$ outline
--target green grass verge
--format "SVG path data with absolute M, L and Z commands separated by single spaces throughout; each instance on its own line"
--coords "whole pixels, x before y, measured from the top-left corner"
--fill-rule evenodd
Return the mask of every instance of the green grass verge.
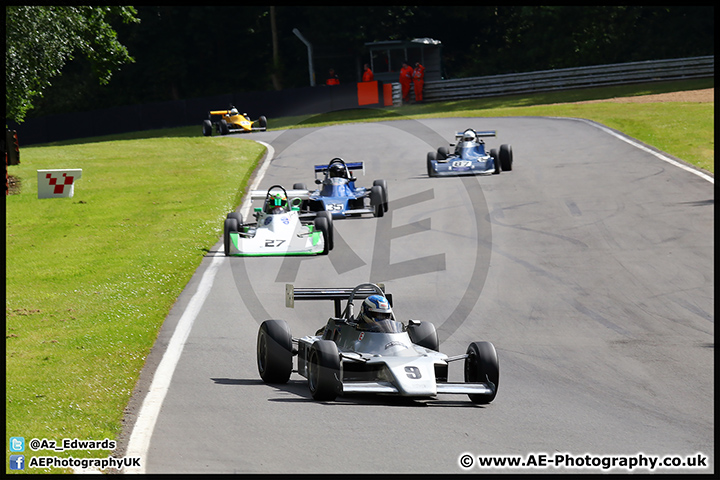
M 43 146 L 21 147 L 21 165 L 10 167 L 10 173 L 22 181 L 21 193 L 6 197 L 6 446 L 9 452 L 9 436 L 44 439 L 115 439 L 121 430 L 123 413 L 147 355 L 170 308 L 210 248 L 221 237 L 224 214 L 239 204 L 249 179 L 265 148 L 247 138 L 201 137 L 199 126 L 62 142 Z M 616 104 L 555 105 L 559 103 L 713 87 L 711 80 L 683 82 L 430 104 L 413 105 L 395 109 L 346 111 L 310 117 L 271 120 L 271 128 L 408 118 L 464 116 L 569 116 L 595 120 L 714 173 L 714 104 Z M 83 177 L 77 182 L 74 198 L 37 200 L 36 170 L 48 168 L 83 168 Z M 29 452 L 24 455 L 72 456 L 76 458 L 107 457 L 108 451 Z
M 11 170 L 22 179 L 22 193 L 6 197 L 6 423 L 8 436 L 55 439 L 72 438 L 99 440 L 118 437 L 122 416 L 145 359 L 170 308 L 210 248 L 220 237 L 225 214 L 239 204 L 247 181 L 266 148 L 249 139 L 189 137 L 113 141 L 21 149 L 21 164 Z M 36 170 L 47 168 L 82 168 L 83 176 L 76 184 L 74 198 L 37 200 Z M 74 458 L 107 456 L 109 452 L 74 452 Z M 55 452 L 25 452 L 29 462 L 30 455 L 63 455 Z
M 588 119 L 620 131 L 634 138 L 714 174 L 714 103 L 671 102 L 645 103 L 615 103 L 611 102 L 579 104 L 571 102 L 579 102 L 713 88 L 714 78 L 635 85 L 626 85 L 592 89 L 581 89 L 568 91 L 463 100 L 451 102 L 429 103 L 377 110 L 356 109 L 321 115 L 283 118 L 272 122 L 274 128 L 292 128 L 298 126 L 319 126 L 345 122 L 360 122 L 397 119 L 458 117 L 554 116 Z

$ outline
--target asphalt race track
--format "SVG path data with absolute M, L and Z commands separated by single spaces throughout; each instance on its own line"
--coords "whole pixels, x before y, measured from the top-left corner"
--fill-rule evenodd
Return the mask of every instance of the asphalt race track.
M 365 163 L 365 174 L 357 173 L 359 186 L 371 186 L 374 179 L 387 180 L 390 202 L 385 217 L 335 220 L 335 249 L 325 258 L 226 258 L 219 240 L 168 317 L 128 411 L 127 428 L 135 422 L 155 372 L 175 330 L 207 272 L 213 280 L 171 373 L 163 373 L 169 383 L 155 422 L 146 428 L 147 448 L 141 460 L 144 473 L 546 473 L 559 472 L 604 473 L 651 472 L 642 465 L 603 470 L 603 462 L 676 456 L 683 461 L 705 457 L 706 468 L 655 468 L 662 473 L 714 473 L 714 183 L 671 164 L 583 120 L 522 118 L 409 120 L 257 133 L 245 137 L 269 143 L 275 152 L 258 186 L 314 184 L 313 166 L 337 157 Z M 303 378 L 294 373 L 288 385 L 266 386 L 258 376 L 255 354 L 258 325 L 267 318 L 286 319 L 295 337 L 313 334 L 334 312 L 331 301 L 298 302 L 293 310 L 285 307 L 284 294 L 287 282 L 299 287 L 351 287 L 368 281 L 382 282 L 393 295 L 397 319 L 430 320 L 437 326 L 444 354 L 463 354 L 471 341 L 490 340 L 497 348 L 501 369 L 497 399 L 488 406 L 475 405 L 464 395 L 442 395 L 432 400 L 408 400 L 390 397 L 341 397 L 331 402 L 314 402 Z M 468 127 L 499 132 L 485 141 L 490 149 L 511 143 L 514 154 L 513 171 L 482 177 L 427 178 L 425 153 L 451 141 L 454 132 Z M 524 460 L 525 468 L 481 468 L 478 457 L 492 456 Z M 450 368 L 450 380 L 462 380 L 462 361 Z

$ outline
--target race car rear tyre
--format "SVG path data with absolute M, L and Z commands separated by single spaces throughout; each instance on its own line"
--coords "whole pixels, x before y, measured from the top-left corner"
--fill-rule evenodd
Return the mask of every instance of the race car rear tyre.
M 422 321 L 417 324 L 409 324 L 407 328 L 408 335 L 413 343 L 428 349 L 435 351 L 439 351 L 439 342 L 437 332 L 435 326 L 430 322 Z
M 204 136 L 212 136 L 212 124 L 210 120 L 204 120 L 202 128 L 202 132 Z
M 264 382 L 269 383 L 278 383 L 283 384 L 288 382 L 292 371 L 292 337 L 288 326 L 286 322 L 282 320 L 265 320 L 260 327 L 257 340 L 257 364 L 259 373 Z
M 340 357 L 335 343 L 330 340 L 317 340 L 312 345 L 310 349 L 308 361 L 308 385 L 313 399 L 320 401 L 332 401 L 341 393 L 340 374 Z
M 473 342 L 468 347 L 466 352 L 469 356 L 465 359 L 464 372 L 464 376 L 465 382 L 487 382 L 489 381 L 495 385 L 495 391 L 491 394 L 469 394 L 468 396 L 473 403 L 482 404 L 487 404 L 492 402 L 496 396 L 499 382 L 499 364 L 497 354 L 494 345 L 489 342 Z
M 224 225 L 224 233 L 223 237 L 224 245 L 224 252 L 225 256 L 229 256 L 231 243 L 230 232 L 239 232 L 239 227 L 238 222 L 236 218 L 226 218 Z
M 503 171 L 511 171 L 512 169 L 513 156 L 512 151 L 512 146 L 505 144 L 501 144 L 499 154 L 500 161 L 500 165 Z
M 376 217 L 383 217 L 385 210 L 383 204 L 383 194 L 382 187 L 375 185 L 371 188 L 370 195 L 370 202 L 373 209 L 373 215 Z
M 501 168 L 497 149 L 491 149 L 490 151 L 490 155 L 493 159 L 494 167 L 493 174 L 500 174 L 501 172 Z
M 314 221 L 314 227 L 316 231 L 320 232 L 323 238 L 324 247 L 323 248 L 322 255 L 327 255 L 331 249 L 330 226 L 326 217 L 322 216 L 317 216 Z
M 438 147 L 436 159 L 439 160 L 444 160 L 448 158 L 449 152 L 447 148 L 447 147 Z
M 388 193 L 387 182 L 383 179 L 378 179 L 373 182 L 373 186 L 380 186 L 382 190 L 383 204 L 383 208 L 384 212 L 388 212 Z
M 229 128 L 228 124 L 226 120 L 222 119 L 221 121 L 220 119 L 219 130 L 221 135 L 227 135 L 229 132 Z
M 227 218 L 233 218 L 237 220 L 238 226 L 238 231 L 240 231 L 241 225 L 242 227 L 243 221 L 242 214 L 238 212 L 234 211 L 227 214 Z
M 333 250 L 334 246 L 334 227 L 332 214 L 329 212 L 324 210 L 316 213 L 316 217 L 323 217 L 327 219 L 328 225 L 329 249 L 329 250 Z

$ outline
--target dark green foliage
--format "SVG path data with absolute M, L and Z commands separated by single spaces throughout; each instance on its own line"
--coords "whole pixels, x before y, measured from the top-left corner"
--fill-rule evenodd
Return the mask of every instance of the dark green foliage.
M 108 83 L 114 70 L 121 64 L 133 61 L 126 48 L 116 39 L 116 33 L 108 22 L 111 18 L 126 22 L 136 22 L 135 9 L 131 7 L 49 6 L 7 6 L 6 11 L 6 117 L 21 122 L 28 111 L 33 108 L 33 103 L 51 84 L 53 79 L 60 75 L 65 65 L 79 52 L 85 58 L 96 80 L 103 85 Z
M 235 92 L 274 90 L 271 74 L 277 76 L 277 85 L 284 89 L 309 86 L 307 47 L 291 32 L 296 27 L 313 46 L 316 83 L 323 84 L 329 67 L 337 71 L 342 83 L 358 82 L 362 64 L 369 60 L 365 42 L 429 37 L 442 41 L 443 73 L 446 79 L 647 60 L 714 54 L 714 7 L 691 6 L 683 7 L 639 6 L 340 6 L 326 7 L 287 5 L 275 7 L 278 63 L 274 64 L 270 6 L 137 6 L 138 23 L 114 22 L 118 40 L 126 46 L 136 63 L 122 65 L 107 85 L 101 85 L 91 76 L 92 64 L 82 56 L 72 61 L 54 81 L 30 116 L 107 108 L 115 106 L 204 97 Z

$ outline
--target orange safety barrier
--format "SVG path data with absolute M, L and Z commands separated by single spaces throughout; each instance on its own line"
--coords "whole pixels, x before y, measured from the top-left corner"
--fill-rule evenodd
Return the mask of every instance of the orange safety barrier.
M 358 104 L 359 106 L 377 104 L 379 103 L 378 83 L 376 80 L 371 82 L 363 82 L 357 84 Z
M 388 83 L 384 84 L 383 83 L 383 88 L 384 106 L 392 106 L 393 104 L 393 99 L 392 84 Z

